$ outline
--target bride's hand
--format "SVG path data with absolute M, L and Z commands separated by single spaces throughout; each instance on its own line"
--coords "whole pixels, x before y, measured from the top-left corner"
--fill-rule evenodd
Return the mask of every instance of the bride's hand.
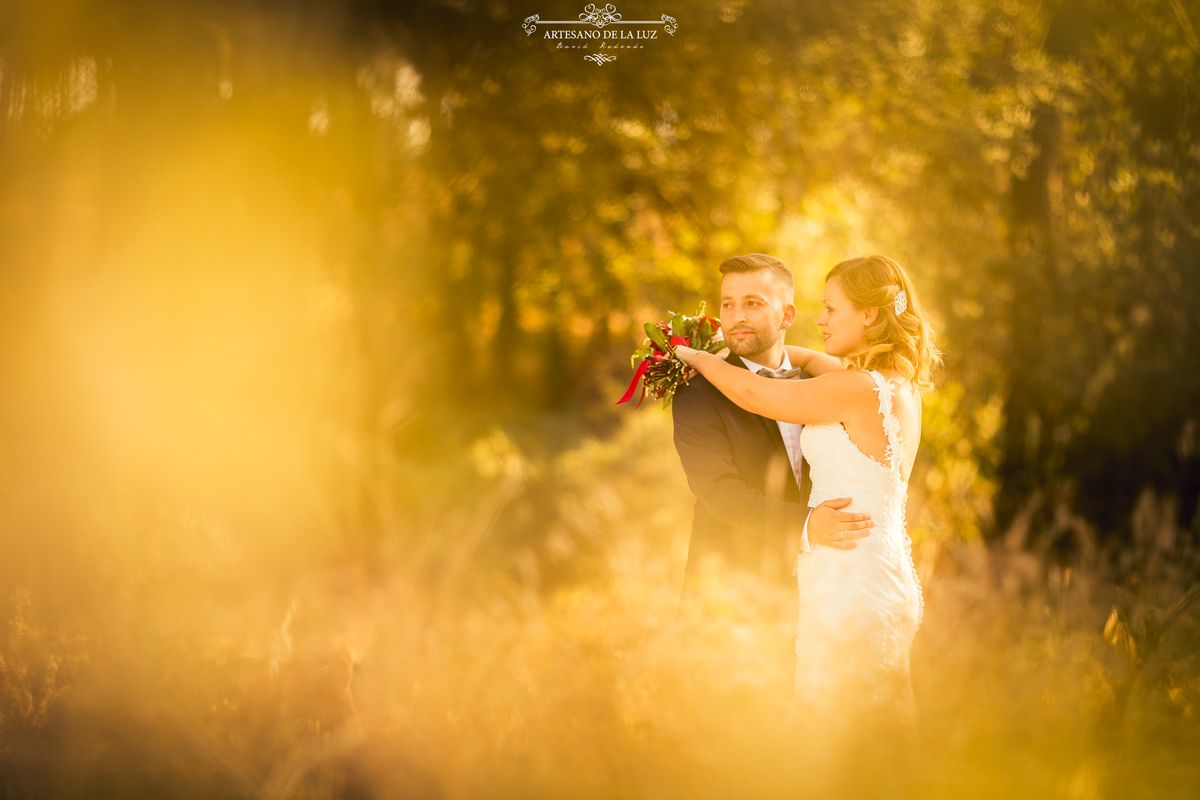
M 674 347 L 674 354 L 689 367 L 692 367 L 693 361 L 700 351 L 690 347 L 681 344 Z
M 690 368 L 684 378 L 689 381 L 697 375 L 698 371 L 691 365 L 698 353 L 710 351 L 702 351 L 686 346 L 680 345 L 675 347 L 675 354 Z M 729 353 L 728 348 L 723 348 L 715 353 L 709 353 L 726 360 Z

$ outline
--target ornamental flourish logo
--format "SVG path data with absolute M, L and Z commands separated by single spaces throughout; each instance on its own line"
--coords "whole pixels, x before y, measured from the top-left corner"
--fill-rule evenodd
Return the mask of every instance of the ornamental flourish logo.
M 528 37 L 541 30 L 543 39 L 557 42 L 555 49 L 578 49 L 603 51 L 587 54 L 582 57 L 599 65 L 616 60 L 613 50 L 641 50 L 652 42 L 661 40 L 658 33 L 662 32 L 673 37 L 678 28 L 676 19 L 663 13 L 658 20 L 625 20 L 612 3 L 601 7 L 589 3 L 578 16 L 578 20 L 541 20 L 539 14 L 526 17 L 522 27 Z

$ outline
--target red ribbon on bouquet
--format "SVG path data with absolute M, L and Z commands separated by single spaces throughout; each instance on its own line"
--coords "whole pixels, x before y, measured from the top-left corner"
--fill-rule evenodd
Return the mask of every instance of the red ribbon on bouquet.
M 664 356 L 656 352 L 651 356 L 646 358 L 638 365 L 630 384 L 623 396 L 615 404 L 622 404 L 630 401 L 636 389 L 639 380 L 643 379 L 652 362 L 664 360 Z M 669 342 L 672 347 L 681 345 L 690 347 L 690 338 L 682 336 L 673 336 Z M 638 404 L 638 408 L 644 400 L 646 390 L 644 386 Z
M 638 383 L 644 376 L 651 362 L 651 358 L 645 358 L 638 366 L 631 382 L 624 395 L 618 400 L 616 404 L 622 404 L 630 401 L 636 389 Z M 639 407 L 645 396 L 646 390 L 643 386 L 642 395 L 638 402 Z
M 721 342 L 714 338 L 722 326 L 718 319 L 704 315 L 705 303 L 701 302 L 695 315 L 689 316 L 668 311 L 670 322 L 647 322 L 642 326 L 648 338 L 634 352 L 631 362 L 635 372 L 627 390 L 617 402 L 618 405 L 629 402 L 637 390 L 638 381 L 642 382 L 642 391 L 638 406 L 652 390 L 654 398 L 663 401 L 664 407 L 670 407 L 678 389 L 689 382 L 689 376 L 696 374 L 675 356 L 678 346 L 693 347 L 700 351 L 711 352 L 720 349 Z

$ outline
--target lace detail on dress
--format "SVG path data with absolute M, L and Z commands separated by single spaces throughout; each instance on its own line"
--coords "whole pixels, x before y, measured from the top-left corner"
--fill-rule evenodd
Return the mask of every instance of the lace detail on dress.
M 885 451 L 893 472 L 899 476 L 901 472 L 901 463 L 907 458 L 900 432 L 900 423 L 892 408 L 893 390 L 892 383 L 876 370 L 869 371 L 876 384 L 875 390 L 879 396 L 879 411 L 888 443 Z M 900 528 L 905 540 L 905 551 L 917 589 L 919 601 L 918 628 L 923 620 L 924 601 L 922 587 L 912 554 L 912 542 L 906 531 L 906 503 L 900 506 Z
M 887 464 L 863 453 L 841 423 L 804 426 L 801 437 L 805 460 L 809 463 L 812 482 L 811 508 L 833 498 L 853 498 L 846 511 L 870 513 L 875 525 L 868 536 L 857 540 L 851 550 L 819 546 L 797 558 L 799 604 L 796 645 L 796 676 L 791 716 L 820 719 L 824 709 L 833 719 L 844 718 L 847 705 L 865 701 L 876 710 L 887 707 L 909 716 L 915 709 L 909 672 L 909 650 L 923 617 L 923 597 L 905 526 L 906 481 L 900 476 L 905 449 L 894 407 L 894 386 L 876 371 L 871 373 L 879 399 L 879 411 L 887 442 Z
M 876 384 L 875 390 L 879 397 L 879 412 L 882 417 L 882 422 L 887 442 L 885 454 L 891 469 L 899 474 L 900 470 L 900 464 L 905 460 L 906 455 L 900 433 L 900 424 L 892 409 L 892 387 L 890 382 L 882 376 L 880 372 L 873 370 L 869 372 Z
M 906 506 L 901 508 L 901 530 L 904 531 L 905 539 L 905 548 L 906 554 L 917 590 L 919 605 L 917 621 L 917 628 L 918 630 L 923 620 L 924 605 L 923 590 L 919 576 L 912 553 L 912 542 L 906 531 Z

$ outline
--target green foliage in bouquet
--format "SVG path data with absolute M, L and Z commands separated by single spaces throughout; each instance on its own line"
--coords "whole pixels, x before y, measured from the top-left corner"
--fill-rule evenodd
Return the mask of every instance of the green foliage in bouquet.
M 679 386 L 687 383 L 688 367 L 675 355 L 674 348 L 680 344 L 715 354 L 726 346 L 723 340 L 716 337 L 721 325 L 720 320 L 705 315 L 706 304 L 702 301 L 695 315 L 688 316 L 669 311 L 670 322 L 645 323 L 647 338 L 643 346 L 635 350 L 631 358 L 631 365 L 635 370 L 635 374 L 626 392 L 617 404 L 628 402 L 632 398 L 639 380 L 644 380 L 639 406 L 648 391 L 669 407 Z

